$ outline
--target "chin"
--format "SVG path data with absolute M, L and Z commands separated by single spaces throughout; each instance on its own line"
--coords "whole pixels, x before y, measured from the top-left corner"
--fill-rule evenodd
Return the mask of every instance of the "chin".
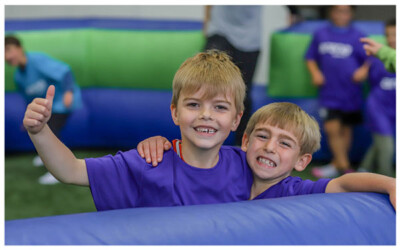
M 200 142 L 195 142 L 196 147 L 207 150 L 207 149 L 211 149 L 217 147 L 215 146 L 219 145 L 218 143 L 210 141 L 198 141 Z

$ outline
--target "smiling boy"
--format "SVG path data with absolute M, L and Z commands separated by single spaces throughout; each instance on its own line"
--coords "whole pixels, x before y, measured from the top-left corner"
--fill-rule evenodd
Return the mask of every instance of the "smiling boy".
M 71 151 L 57 139 L 46 124 L 51 116 L 51 108 L 54 96 L 54 86 L 49 87 L 45 99 L 38 98 L 28 105 L 24 120 L 24 125 L 47 169 L 62 182 L 90 187 L 97 210 L 121 209 L 135 207 L 189 205 L 228 202 L 243 200 L 248 197 L 252 180 L 251 171 L 247 166 L 244 152 L 239 149 L 221 146 L 231 131 L 236 130 L 242 116 L 245 87 L 239 70 L 223 52 L 209 51 L 204 53 L 200 53 L 186 60 L 176 72 L 173 82 L 173 95 L 171 105 L 171 113 L 174 123 L 181 128 L 180 155 L 171 150 L 164 153 L 164 161 L 156 169 L 141 158 L 136 150 L 119 152 L 114 156 L 109 155 L 99 158 L 77 159 Z M 237 162 L 239 166 L 231 167 L 231 162 Z
M 253 182 L 250 199 L 276 198 L 286 196 L 317 193 L 360 192 L 377 192 L 389 194 L 392 205 L 396 208 L 396 184 L 394 178 L 370 173 L 350 173 L 334 179 L 320 179 L 316 182 L 290 176 L 293 170 L 303 171 L 312 160 L 312 154 L 320 148 L 320 133 L 318 123 L 298 106 L 292 103 L 272 103 L 261 108 L 254 113 L 250 119 L 245 131 L 242 142 L 242 150 L 247 152 L 247 161 L 253 173 Z

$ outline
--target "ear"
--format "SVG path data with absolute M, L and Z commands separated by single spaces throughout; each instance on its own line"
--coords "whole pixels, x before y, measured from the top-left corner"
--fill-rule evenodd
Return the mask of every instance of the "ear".
M 231 130 L 234 131 L 236 131 L 240 123 L 241 119 L 243 115 L 243 111 L 238 114 L 236 116 L 232 124 Z
M 311 161 L 312 159 L 312 155 L 308 153 L 305 154 L 300 156 L 297 161 L 295 165 L 294 169 L 298 171 L 303 171 Z
M 171 113 L 171 114 L 173 121 L 175 125 L 179 126 L 179 121 L 177 113 L 177 107 L 173 104 L 172 103 L 170 107 Z
M 241 147 L 242 151 L 247 152 L 248 147 L 249 139 L 248 135 L 245 133 L 244 132 L 242 139 L 242 143 Z

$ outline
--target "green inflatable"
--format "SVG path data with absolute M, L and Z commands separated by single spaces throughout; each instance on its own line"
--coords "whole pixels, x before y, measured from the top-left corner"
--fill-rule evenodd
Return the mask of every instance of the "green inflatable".
M 184 60 L 202 50 L 205 42 L 201 30 L 188 31 L 120 30 L 94 29 L 67 29 L 63 30 L 41 30 L 12 32 L 19 37 L 27 51 L 38 51 L 46 53 L 55 58 L 62 60 L 70 65 L 80 86 L 84 87 L 136 88 L 141 89 L 171 89 L 173 77 L 176 71 Z M 14 69 L 6 65 L 5 70 L 5 91 L 14 91 L 13 74 Z

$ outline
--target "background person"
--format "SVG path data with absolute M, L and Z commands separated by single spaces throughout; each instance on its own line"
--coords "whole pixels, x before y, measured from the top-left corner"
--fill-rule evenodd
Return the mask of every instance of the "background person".
M 353 7 L 346 5 L 330 6 L 330 21 L 328 25 L 316 31 L 306 53 L 307 67 L 311 75 L 312 83 L 319 88 L 319 102 L 320 108 L 319 112 L 324 125 L 324 130 L 327 136 L 327 141 L 333 156 L 332 161 L 327 165 L 320 168 L 312 168 L 312 174 L 319 178 L 324 178 L 333 177 L 350 170 L 350 163 L 348 155 L 351 146 L 352 138 L 352 130 L 354 126 L 362 122 L 362 116 L 361 109 L 363 101 L 362 96 L 362 89 L 359 83 L 366 79 L 368 71 L 368 64 L 366 61 L 366 55 L 359 38 L 366 36 L 363 33 L 354 28 L 351 24 L 353 12 Z
M 385 67 L 384 63 L 377 58 L 371 58 L 372 62 L 369 71 L 369 76 L 368 80 L 371 85 L 371 89 L 366 102 L 366 114 L 367 127 L 371 130 L 373 141 L 362 161 L 360 165 L 359 171 L 377 172 L 384 175 L 393 176 L 395 175 L 393 164 L 395 149 L 396 108 L 396 74 L 388 71 Z M 385 32 L 387 43 L 390 48 L 396 49 L 396 23 L 394 19 L 386 23 Z
M 34 98 L 45 97 L 48 87 L 53 84 L 56 88 L 56 95 L 54 98 L 54 104 L 52 109 L 53 115 L 48 124 L 51 129 L 56 136 L 60 138 L 60 133 L 72 111 L 78 108 L 82 105 L 80 89 L 76 83 L 72 72 L 69 66 L 65 63 L 55 59 L 41 52 L 25 52 L 19 39 L 14 36 L 5 36 L 5 59 L 6 63 L 12 66 L 17 67 L 14 74 L 14 80 L 18 90 L 23 96 L 27 103 L 32 102 Z M 49 172 L 39 178 L 40 184 L 53 184 L 59 182 Z M 40 157 L 36 156 L 33 161 L 34 166 L 44 166 Z

